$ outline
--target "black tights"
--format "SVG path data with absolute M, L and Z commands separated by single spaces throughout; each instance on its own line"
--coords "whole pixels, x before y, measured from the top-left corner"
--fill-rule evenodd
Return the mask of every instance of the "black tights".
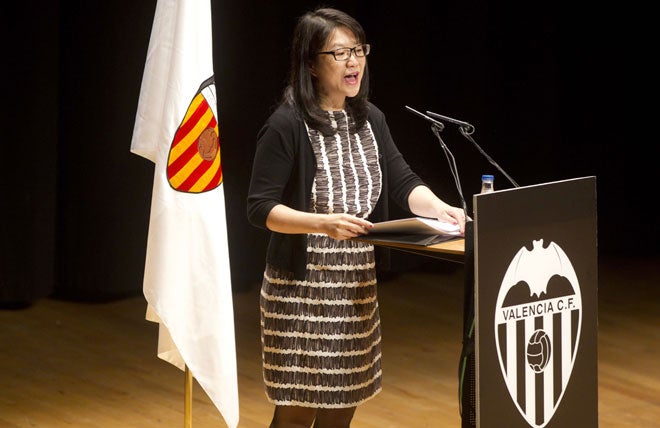
M 276 406 L 272 422 L 271 421 L 270 428 L 348 428 L 353 417 L 356 407 L 335 409 L 320 409 L 307 407 L 293 406 Z

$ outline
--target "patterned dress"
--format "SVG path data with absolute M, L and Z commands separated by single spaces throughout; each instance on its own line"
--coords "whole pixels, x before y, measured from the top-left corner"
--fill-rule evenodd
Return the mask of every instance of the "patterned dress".
M 376 395 L 381 389 L 381 339 L 373 245 L 347 240 L 335 240 L 323 234 L 308 234 L 306 275 L 303 281 L 293 279 L 290 273 L 278 271 L 267 263 L 260 297 L 264 380 L 268 399 L 274 404 L 326 408 L 342 408 L 356 406 Z M 330 122 L 337 133 L 325 137 L 317 131 L 307 128 L 317 163 L 311 198 L 311 211 L 317 213 L 349 213 L 365 219 L 369 215 L 379 198 L 382 186 L 382 176 L 378 160 L 378 148 L 369 122 L 356 133 L 349 132 L 350 117 L 343 111 L 328 113 Z

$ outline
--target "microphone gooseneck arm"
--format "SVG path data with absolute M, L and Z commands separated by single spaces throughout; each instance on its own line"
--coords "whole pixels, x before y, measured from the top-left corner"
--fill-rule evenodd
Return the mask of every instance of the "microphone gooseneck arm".
M 450 171 L 454 179 L 462 207 L 466 216 L 467 216 L 467 205 L 464 198 L 457 167 L 454 156 L 442 139 L 440 133 L 444 128 L 444 124 L 410 107 L 405 106 L 408 110 L 425 119 L 432 123 L 431 130 L 438 140 L 441 147 L 449 164 Z

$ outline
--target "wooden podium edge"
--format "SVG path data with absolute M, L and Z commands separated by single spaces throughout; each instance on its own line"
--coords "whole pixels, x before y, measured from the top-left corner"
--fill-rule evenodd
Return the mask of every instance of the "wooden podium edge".
M 368 236 L 360 236 L 352 239 L 363 242 L 392 249 L 409 252 L 435 258 L 443 259 L 455 262 L 464 263 L 465 247 L 465 239 L 462 237 L 427 246 L 421 245 L 384 241 L 376 239 L 369 239 Z

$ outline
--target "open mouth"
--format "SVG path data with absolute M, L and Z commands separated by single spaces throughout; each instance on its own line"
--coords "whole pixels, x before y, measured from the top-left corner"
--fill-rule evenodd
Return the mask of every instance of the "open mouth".
M 350 73 L 346 75 L 345 75 L 344 79 L 348 84 L 353 85 L 357 84 L 359 81 L 359 72 L 353 72 L 355 73 Z

